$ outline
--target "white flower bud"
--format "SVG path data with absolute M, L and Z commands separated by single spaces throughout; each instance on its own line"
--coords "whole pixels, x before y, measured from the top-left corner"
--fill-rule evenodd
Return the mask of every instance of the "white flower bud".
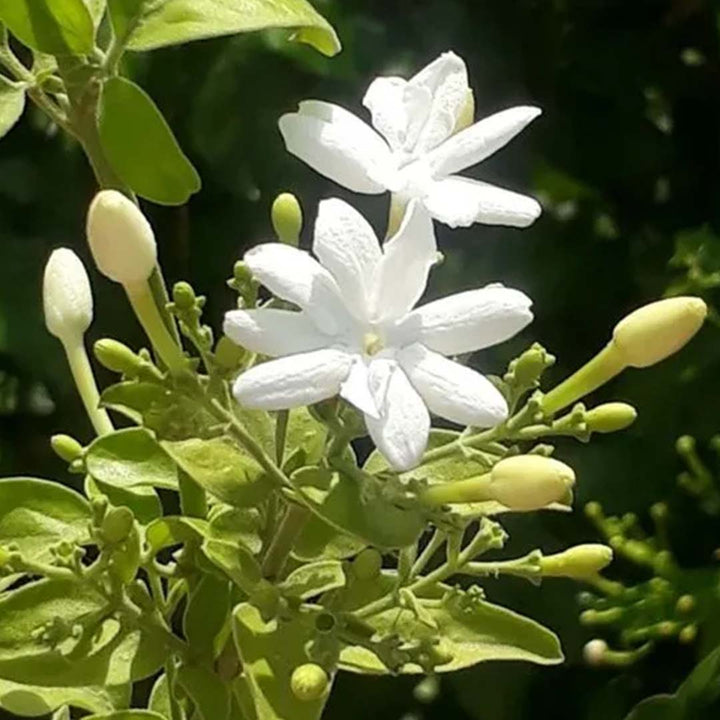
M 45 321 L 48 331 L 63 342 L 79 338 L 85 333 L 92 321 L 93 315 L 93 301 L 89 279 L 83 263 L 73 251 L 66 248 L 59 248 L 52 253 L 45 268 L 43 287 L 43 297 Z
M 582 544 L 568 549 L 563 552 L 543 557 L 540 562 L 542 575 L 548 577 L 564 577 L 576 579 L 584 579 L 594 576 L 612 562 L 613 552 L 610 547 L 600 544 Z
M 631 313 L 617 324 L 613 333 L 613 342 L 626 364 L 638 368 L 647 367 L 659 362 L 678 351 L 698 332 L 704 321 L 707 314 L 707 306 L 702 299 L 695 297 L 674 297 L 648 304 Z
M 539 509 L 564 500 L 575 482 L 575 475 L 572 468 L 557 460 L 539 455 L 523 455 L 503 459 L 492 468 L 490 479 L 489 494 L 496 500 L 511 509 L 521 511 L 530 511 Z
M 121 193 L 113 190 L 106 190 L 98 193 L 89 208 L 87 220 L 87 237 L 94 259 L 99 270 L 109 278 L 124 285 L 133 285 L 146 281 L 152 273 L 157 261 L 157 249 L 153 231 L 149 223 L 138 207 Z
M 587 663 L 592 666 L 597 666 L 602 665 L 605 661 L 608 650 L 608 645 L 603 639 L 595 639 L 587 642 L 583 649 L 583 655 Z

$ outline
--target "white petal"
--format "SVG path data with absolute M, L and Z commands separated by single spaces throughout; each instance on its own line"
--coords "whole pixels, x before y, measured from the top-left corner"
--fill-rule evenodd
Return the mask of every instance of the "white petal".
M 455 294 L 424 305 L 411 312 L 396 330 L 397 336 L 394 342 L 419 342 L 431 349 L 444 355 L 453 355 L 481 349 L 497 344 L 513 336 L 528 324 L 533 318 L 530 308 L 533 302 L 523 293 L 514 289 L 495 285 L 484 288 Z
M 288 151 L 305 162 L 318 172 L 353 191 L 372 194 L 385 192 L 386 187 L 385 181 L 394 166 L 391 150 L 379 134 L 355 115 L 336 105 L 315 101 L 306 101 L 300 104 L 299 112 L 287 114 L 280 118 L 279 127 Z
M 256 246 L 245 254 L 244 260 L 256 279 L 281 299 L 294 303 L 307 312 L 321 330 L 333 335 L 347 326 L 347 312 L 344 307 L 340 291 L 335 281 L 328 271 L 306 252 L 281 243 L 268 243 Z
M 430 426 L 430 418 L 426 406 L 400 367 L 393 360 L 374 360 L 370 366 L 369 377 L 370 387 L 381 415 L 377 419 L 366 415 L 365 420 L 370 435 L 378 449 L 393 468 L 399 471 L 409 470 L 417 465 L 426 447 Z
M 254 367 L 240 375 L 233 386 L 233 393 L 238 403 L 246 407 L 269 410 L 285 409 L 312 404 L 337 395 L 350 370 L 354 356 L 342 351 L 333 349 L 323 349 L 270 361 Z
M 488 157 L 504 146 L 519 133 L 542 112 L 539 108 L 530 106 L 518 106 L 494 114 L 479 121 L 449 138 L 432 152 L 428 154 L 427 159 L 436 177 L 444 177 L 475 165 Z
M 356 357 L 349 374 L 342 386 L 340 392 L 341 397 L 348 401 L 362 412 L 373 418 L 379 418 L 379 413 L 375 401 L 370 391 L 369 385 L 368 368 L 366 362 L 361 356 Z
M 226 313 L 223 326 L 224 332 L 232 341 L 253 352 L 274 357 L 306 352 L 327 346 L 333 340 L 320 331 L 307 313 L 267 308 L 269 309 L 237 310 Z
M 415 148 L 416 153 L 426 152 L 436 147 L 450 136 L 454 130 L 467 100 L 469 87 L 467 69 L 463 60 L 452 52 L 443 54 L 412 78 L 409 84 L 426 88 L 432 94 L 432 102 L 429 114 L 419 135 Z
M 401 350 L 398 356 L 398 361 L 413 385 L 427 405 L 430 411 L 446 419 L 461 425 L 480 427 L 491 427 L 505 420 L 508 414 L 508 405 L 499 390 L 486 378 L 476 371 L 445 358 L 440 354 L 430 351 L 418 343 Z
M 378 320 L 384 320 L 400 318 L 413 308 L 425 290 L 430 269 L 437 259 L 437 249 L 432 220 L 420 202 L 413 201 L 409 205 L 397 234 L 384 245 L 382 260 L 378 266 L 375 282 L 373 305 L 373 315 Z
M 315 229 L 313 250 L 315 254 L 334 277 L 341 291 L 348 309 L 362 319 L 367 319 L 368 304 L 373 278 L 376 268 L 382 257 L 379 242 L 372 228 L 362 215 L 346 202 L 333 198 L 320 202 Z
M 466 227 L 477 222 L 492 225 L 504 225 L 518 227 L 527 227 L 535 221 L 541 213 L 542 209 L 538 202 L 532 198 L 479 181 L 457 176 L 451 176 L 430 184 L 423 202 L 434 218 L 452 227 Z

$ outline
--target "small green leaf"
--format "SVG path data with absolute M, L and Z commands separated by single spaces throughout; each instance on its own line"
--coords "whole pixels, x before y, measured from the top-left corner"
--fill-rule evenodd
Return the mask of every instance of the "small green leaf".
M 106 714 L 87 716 L 83 720 L 166 720 L 162 716 L 154 712 L 147 710 L 129 709 L 127 710 L 121 710 Z
M 0 5 L 0 19 L 22 43 L 33 49 L 54 55 L 79 55 L 92 53 L 94 43 L 94 23 L 90 13 L 83 0 L 42 0 L 4 0 Z
M 260 466 L 251 458 L 241 451 L 235 443 L 228 438 L 220 437 L 206 440 L 195 438 L 177 442 L 163 441 L 161 445 L 180 467 L 204 489 L 225 503 L 242 508 L 260 503 L 267 495 L 272 487 Z
M 192 591 L 189 598 L 183 619 L 183 626 L 185 637 L 195 652 L 213 661 L 221 649 L 216 646 L 216 639 L 221 633 L 226 623 L 231 607 L 231 584 L 227 581 L 209 574 L 202 577 Z
M 25 104 L 25 87 L 20 83 L 15 83 L 0 74 L 0 138 L 4 137 L 13 127 L 20 118 L 24 110 Z
M 156 553 L 167 547 L 193 542 L 200 544 L 208 532 L 208 523 L 200 519 L 182 516 L 167 516 L 158 519 L 149 524 L 145 532 L 145 539 L 152 552 Z
M 109 0 L 112 21 L 117 35 L 123 37 L 131 50 L 146 50 L 211 37 L 272 28 L 289 28 L 295 30 L 294 38 L 311 45 L 324 54 L 331 56 L 339 52 L 341 46 L 334 29 L 304 0 Z
M 254 557 L 242 546 L 214 539 L 206 539 L 201 548 L 208 559 L 223 572 L 248 595 L 252 593 L 262 579 L 261 569 Z
M 300 449 L 304 454 L 304 465 L 314 465 L 321 459 L 327 438 L 328 430 L 326 426 L 316 420 L 305 407 L 292 409 L 289 414 L 285 457 L 289 458 Z
M 46 687 L 26 685 L 0 679 L 0 707 L 12 714 L 27 717 L 35 717 L 47 715 L 64 706 L 70 706 L 91 712 L 108 712 L 114 709 L 113 699 L 110 694 L 100 687 Z
M 259 554 L 262 549 L 262 541 L 260 535 L 262 524 L 262 518 L 258 510 L 254 508 L 237 508 L 221 506 L 213 509 L 213 513 L 210 517 L 210 525 L 208 531 L 209 537 L 231 543 L 242 545 L 255 555 Z
M 172 459 L 167 455 L 149 432 L 141 428 L 130 428 L 99 437 L 88 447 L 86 455 L 86 467 L 91 476 L 100 481 L 114 487 L 128 488 L 147 486 L 176 490 L 178 486 L 177 469 Z
M 178 682 L 189 695 L 199 714 L 200 720 L 228 720 L 230 714 L 231 700 L 229 687 L 220 679 L 218 675 L 203 666 L 182 665 L 178 671 Z
M 163 510 L 160 499 L 153 487 L 137 486 L 129 488 L 115 487 L 94 478 L 88 474 L 85 479 L 85 492 L 88 498 L 93 499 L 100 496 L 105 496 L 114 507 L 128 507 L 133 513 L 137 521 L 142 525 L 146 525 L 162 515 Z
M 90 506 L 81 495 L 57 483 L 29 478 L 5 478 L 0 481 L 0 545 L 15 543 L 24 557 L 31 560 L 44 561 L 50 559 L 50 547 L 61 541 L 83 544 L 89 542 L 88 524 L 92 517 Z
M 287 595 L 306 600 L 345 585 L 346 579 L 340 562 L 333 560 L 324 560 L 299 567 L 291 573 L 281 585 L 282 592 Z
M 99 129 L 102 146 L 111 165 L 121 180 L 140 196 L 160 204 L 177 205 L 185 203 L 191 195 L 200 189 L 200 179 L 195 169 L 182 151 L 166 121 L 150 97 L 138 86 L 124 78 L 112 77 L 104 83 L 100 102 Z
M 356 555 L 366 547 L 367 543 L 363 540 L 339 531 L 314 514 L 305 524 L 293 546 L 292 553 L 294 557 L 302 561 L 311 561 L 321 559 L 344 559 Z
M 172 716 L 167 675 L 163 673 L 156 680 L 151 691 L 147 709 L 160 715 L 166 720 L 171 720 Z
M 380 493 L 369 492 L 369 488 L 361 488 L 359 482 L 342 474 L 315 468 L 302 468 L 290 476 L 294 486 L 303 495 L 311 510 L 327 523 L 342 532 L 348 533 L 379 548 L 395 548 L 404 547 L 415 542 L 425 526 L 424 518 L 415 511 L 400 508 L 383 499 Z

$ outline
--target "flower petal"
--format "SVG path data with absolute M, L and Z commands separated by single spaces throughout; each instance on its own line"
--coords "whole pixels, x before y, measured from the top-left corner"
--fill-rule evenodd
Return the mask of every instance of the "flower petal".
M 305 251 L 280 243 L 267 243 L 256 246 L 245 254 L 244 260 L 256 279 L 281 299 L 294 303 L 307 312 L 321 330 L 330 334 L 334 334 L 347 327 L 348 317 L 339 288 L 330 273 Z
M 418 343 L 402 349 L 398 355 L 398 361 L 413 385 L 427 405 L 430 411 L 446 419 L 466 426 L 483 427 L 491 427 L 505 420 L 508 414 L 508 407 L 504 398 L 497 388 L 486 378 L 478 372 L 445 358 L 441 355 L 431 351 Z
M 237 378 L 233 387 L 233 393 L 238 403 L 247 407 L 268 410 L 279 410 L 312 404 L 331 397 L 338 393 L 350 370 L 354 357 L 346 352 L 334 349 L 322 349 L 275 360 L 258 365 L 243 373 Z
M 426 406 L 402 370 L 394 360 L 380 359 L 372 362 L 369 369 L 369 384 L 380 413 L 377 419 L 366 414 L 365 420 L 370 435 L 378 449 L 393 468 L 399 471 L 406 471 L 417 465 L 426 447 L 430 426 L 430 418 Z
M 533 303 L 525 294 L 517 290 L 496 285 L 491 285 L 484 288 L 451 295 L 417 308 L 397 327 L 395 342 L 406 344 L 419 342 L 431 349 L 444 355 L 453 355 L 482 349 L 499 343 L 513 336 L 528 324 L 533 318 L 530 308 Z
M 333 340 L 320 331 L 307 313 L 267 308 L 268 309 L 236 310 L 226 313 L 223 326 L 224 332 L 232 341 L 253 352 L 276 357 L 306 352 L 327 346 Z
M 361 356 L 356 357 L 349 374 L 342 386 L 340 390 L 340 395 L 363 413 L 373 418 L 379 418 L 379 413 L 374 398 L 370 392 L 369 383 L 368 368 L 365 361 Z
M 479 181 L 459 176 L 450 177 L 431 183 L 423 200 L 432 217 L 452 227 L 466 227 L 476 222 L 493 225 L 504 225 L 518 227 L 527 227 L 535 221 L 541 213 L 542 209 L 538 202 L 532 198 Z
M 332 198 L 321 202 L 315 227 L 313 250 L 325 268 L 330 271 L 341 291 L 348 309 L 362 319 L 367 319 L 369 299 L 375 270 L 382 257 L 382 253 L 379 242 L 372 228 L 362 215 L 347 203 L 339 199 Z
M 454 130 L 467 100 L 469 88 L 467 70 L 465 62 L 451 51 L 441 55 L 412 78 L 410 82 L 412 86 L 425 88 L 432 94 L 432 102 L 429 113 L 415 145 L 415 153 L 424 153 L 436 147 L 450 136 Z
M 422 204 L 413 200 L 409 205 L 398 232 L 384 246 L 382 259 L 377 268 L 372 306 L 374 319 L 379 320 L 399 319 L 412 309 L 425 290 L 430 269 L 437 259 L 437 249 L 432 220 Z
M 300 104 L 299 112 L 287 114 L 280 118 L 279 127 L 288 151 L 305 162 L 318 172 L 353 191 L 373 194 L 385 192 L 386 180 L 394 166 L 392 154 L 387 144 L 375 130 L 347 110 L 335 105 L 318 101 L 306 101 Z

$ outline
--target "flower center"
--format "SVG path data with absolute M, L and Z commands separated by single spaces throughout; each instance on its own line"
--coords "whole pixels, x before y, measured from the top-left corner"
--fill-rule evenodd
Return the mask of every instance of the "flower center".
M 364 333 L 362 344 L 364 353 L 369 356 L 373 356 L 380 352 L 383 348 L 383 342 L 378 334 L 371 332 Z

